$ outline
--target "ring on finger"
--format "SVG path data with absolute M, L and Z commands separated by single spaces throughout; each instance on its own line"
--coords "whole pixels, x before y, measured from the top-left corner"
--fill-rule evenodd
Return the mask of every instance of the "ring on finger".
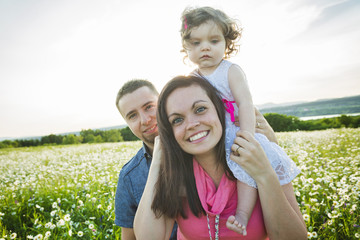
M 239 151 L 238 151 L 240 147 L 239 145 L 236 150 L 236 152 L 240 155 Z
M 260 122 L 257 122 L 256 125 L 259 129 L 260 127 Z

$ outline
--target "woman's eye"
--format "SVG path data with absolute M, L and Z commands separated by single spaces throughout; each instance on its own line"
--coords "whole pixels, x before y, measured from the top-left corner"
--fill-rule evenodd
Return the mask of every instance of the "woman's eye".
M 173 119 L 171 123 L 173 124 L 171 125 L 175 125 L 181 123 L 183 119 L 181 118 L 176 118 L 174 119 Z
M 206 110 L 206 107 L 199 107 L 196 109 L 196 113 L 200 113 Z

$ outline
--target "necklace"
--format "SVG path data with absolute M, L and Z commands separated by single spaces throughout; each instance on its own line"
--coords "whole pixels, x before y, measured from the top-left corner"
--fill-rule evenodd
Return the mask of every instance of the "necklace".
M 213 239 L 218 240 L 219 238 L 219 215 L 216 215 L 215 218 L 215 238 Z M 207 221 L 209 233 L 210 240 L 212 240 L 211 231 L 209 219 L 209 217 L 208 213 L 206 213 L 207 219 Z

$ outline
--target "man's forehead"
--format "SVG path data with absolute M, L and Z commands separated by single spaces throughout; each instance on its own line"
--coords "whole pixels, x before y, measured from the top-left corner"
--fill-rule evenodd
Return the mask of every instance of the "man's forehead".
M 133 92 L 125 95 L 119 100 L 119 105 L 121 113 L 124 117 L 130 112 L 135 111 L 136 111 L 149 104 L 156 104 L 158 99 L 158 97 L 156 93 L 155 93 L 147 87 L 141 87 Z

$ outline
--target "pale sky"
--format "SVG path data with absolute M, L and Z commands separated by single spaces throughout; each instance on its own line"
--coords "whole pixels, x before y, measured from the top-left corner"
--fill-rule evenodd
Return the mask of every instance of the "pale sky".
M 135 78 L 144 78 L 152 81 L 160 91 L 166 82 L 176 75 L 189 73 L 194 67 L 184 65 L 180 51 L 180 14 L 186 6 L 211 6 L 220 9 L 241 22 L 243 29 L 240 52 L 230 60 L 240 65 L 246 74 L 255 104 L 292 102 L 360 95 L 360 0 L 234 0 L 212 1 L 127 0 L 56 0 L 52 1 L 38 0 L 0 0 L 0 137 L 40 136 L 84 129 L 106 127 L 125 123 L 114 105 L 118 89 L 128 80 Z

